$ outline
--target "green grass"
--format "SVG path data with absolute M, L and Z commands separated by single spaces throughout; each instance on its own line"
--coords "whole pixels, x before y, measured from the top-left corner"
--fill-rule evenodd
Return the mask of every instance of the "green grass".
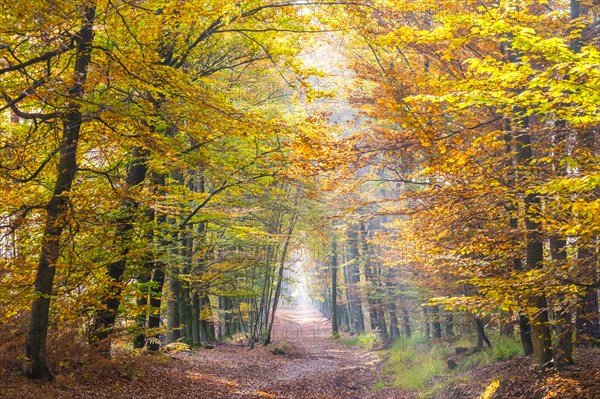
M 434 345 L 429 344 L 424 340 L 418 337 L 414 337 L 409 339 L 403 339 L 396 341 L 392 347 L 387 351 L 387 360 L 383 371 L 393 376 L 393 384 L 399 387 L 413 390 L 417 390 L 422 388 L 435 377 L 447 373 L 446 359 L 449 355 L 450 350 L 447 345 L 442 343 Z
M 381 339 L 379 335 L 373 332 L 369 332 L 367 333 L 358 335 L 351 338 L 340 338 L 339 342 L 345 345 L 360 346 L 368 350 L 372 350 L 379 347 L 381 343 Z
M 456 347 L 473 347 L 472 341 L 462 340 L 451 342 L 430 343 L 419 337 L 397 340 L 392 347 L 385 352 L 387 359 L 383 371 L 391 376 L 393 385 L 401 388 L 420 391 L 426 398 L 434 393 L 444 389 L 454 381 L 463 378 L 459 375 L 465 371 L 477 367 L 481 367 L 497 361 L 505 360 L 522 354 L 519 342 L 512 338 L 500 336 L 490 336 L 493 348 L 476 352 L 456 358 L 454 355 Z M 454 371 L 449 370 L 446 361 L 449 357 L 458 362 L 458 367 Z
M 272 346 L 270 350 L 272 354 L 279 356 L 284 356 L 289 352 L 290 348 L 288 344 L 284 342 Z
M 480 367 L 499 361 L 507 360 L 523 354 L 521 345 L 518 341 L 510 337 L 502 336 L 496 336 L 491 338 L 493 347 L 472 354 L 463 358 L 458 364 L 457 371 L 465 371 L 473 368 Z

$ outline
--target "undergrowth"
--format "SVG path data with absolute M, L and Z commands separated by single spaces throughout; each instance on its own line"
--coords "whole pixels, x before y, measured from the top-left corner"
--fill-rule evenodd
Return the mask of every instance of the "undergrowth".
M 401 339 L 395 342 L 392 347 L 384 352 L 387 359 L 383 371 L 391 377 L 391 384 L 400 388 L 420 391 L 423 397 L 432 397 L 452 384 L 451 382 L 462 379 L 461 373 L 471 369 L 488 365 L 495 362 L 509 359 L 522 354 L 521 346 L 516 339 L 504 336 L 491 336 L 492 348 L 480 350 L 473 350 L 469 353 L 459 357 L 455 356 L 455 347 L 472 347 L 472 342 L 467 340 L 460 340 L 452 342 L 444 342 L 432 343 L 420 337 L 413 337 L 409 339 Z M 447 362 L 451 358 L 459 365 L 453 370 L 449 370 Z
M 345 345 L 360 346 L 368 350 L 374 350 L 380 348 L 382 344 L 381 336 L 376 332 L 372 331 L 364 334 L 357 335 L 351 338 L 340 338 L 339 342 Z

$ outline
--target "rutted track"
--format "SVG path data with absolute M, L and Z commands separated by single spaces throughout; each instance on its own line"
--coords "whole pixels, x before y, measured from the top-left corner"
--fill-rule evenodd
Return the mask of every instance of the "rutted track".
M 377 367 L 379 360 L 375 355 L 358 347 L 342 345 L 329 339 L 331 334 L 330 322 L 312 307 L 306 305 L 298 307 L 278 310 L 273 336 L 274 346 L 284 349 L 285 355 L 274 355 L 268 348 L 260 347 L 250 350 L 234 346 L 221 346 L 209 351 L 201 351 L 184 358 L 186 362 L 203 374 L 209 373 L 225 380 L 232 386 L 232 397 L 254 397 L 322 399 L 357 399 L 370 398 L 375 399 L 410 398 L 408 394 L 388 388 L 374 390 L 374 384 L 382 379 Z

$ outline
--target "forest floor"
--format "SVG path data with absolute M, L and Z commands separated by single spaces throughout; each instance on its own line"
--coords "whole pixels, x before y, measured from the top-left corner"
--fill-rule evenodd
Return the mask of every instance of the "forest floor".
M 126 399 L 323 399 L 416 399 L 419 393 L 392 388 L 386 383 L 390 377 L 382 372 L 382 360 L 378 352 L 371 352 L 359 346 L 345 345 L 331 339 L 330 322 L 309 305 L 292 309 L 279 309 L 274 329 L 273 343 L 267 347 L 258 346 L 250 350 L 244 345 L 227 344 L 208 349 L 159 355 L 155 356 L 136 354 L 130 351 L 111 360 L 89 359 L 62 365 L 56 372 L 56 381 L 52 383 L 33 382 L 21 376 L 16 369 L 0 369 L 0 399 Z M 487 397 L 499 399 L 600 399 L 600 350 L 588 349 L 577 352 L 578 365 L 545 375 L 538 375 L 530 369 L 530 359 L 522 357 L 471 370 L 460 374 L 449 373 L 436 384 L 442 388 L 434 396 L 439 399 L 478 399 L 494 379 L 498 381 L 496 392 Z
M 249 352 L 245 347 L 221 346 L 209 351 L 203 351 L 189 355 L 177 355 L 201 375 L 210 370 L 210 374 L 226 382 L 230 387 L 229 392 L 223 396 L 228 398 L 329 399 L 408 399 L 413 397 L 411 394 L 390 388 L 375 389 L 376 384 L 381 381 L 380 366 L 382 361 L 375 353 L 366 351 L 362 347 L 343 345 L 331 340 L 331 322 L 326 319 L 313 307 L 305 306 L 292 309 L 281 309 L 277 311 L 277 318 L 274 327 L 273 344 L 268 347 L 257 347 Z
M 348 346 L 331 340 L 331 324 L 313 307 L 306 305 L 293 309 L 278 309 L 272 344 L 267 347 L 258 346 L 251 350 L 243 345 L 228 344 L 190 352 L 181 352 L 164 356 L 129 356 L 117 357 L 112 361 L 85 362 L 76 367 L 68 367 L 57 373 L 55 383 L 31 382 L 14 371 L 0 371 L 0 399 L 77 399 L 81 398 L 208 399 L 234 398 L 245 399 L 263 398 L 292 399 L 412 399 L 414 394 L 387 387 L 376 387 L 384 378 L 380 372 L 381 360 L 376 354 L 357 346 Z

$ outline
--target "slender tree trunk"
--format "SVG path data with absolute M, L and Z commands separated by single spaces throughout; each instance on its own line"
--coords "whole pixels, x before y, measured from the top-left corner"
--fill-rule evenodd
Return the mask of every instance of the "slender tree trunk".
M 332 314 L 331 318 L 332 326 L 332 333 L 334 337 L 339 336 L 338 325 L 337 293 L 337 274 L 338 264 L 337 241 L 334 233 L 332 243 L 331 266 L 331 310 Z
M 107 269 L 111 285 L 102 302 L 103 308 L 96 313 L 94 324 L 94 331 L 93 340 L 98 347 L 100 353 L 106 356 L 110 356 L 110 342 L 108 339 L 112 331 L 117 315 L 118 310 L 121 300 L 121 278 L 126 268 L 127 256 L 129 251 L 136 214 L 139 205 L 137 201 L 130 199 L 122 199 L 121 212 L 123 213 L 117 222 L 117 242 L 120 247 L 119 255 L 119 259 L 108 265 Z M 128 170 L 126 182 L 128 187 L 135 187 L 143 182 L 147 174 L 146 157 L 146 153 L 137 147 L 133 149 L 132 160 Z
M 403 330 L 403 334 L 405 338 L 410 338 L 412 332 L 410 326 L 410 317 L 408 311 L 405 306 L 402 306 L 402 318 Z
M 531 327 L 529 322 L 529 318 L 523 311 L 519 311 L 518 317 L 520 340 L 524 354 L 527 356 L 533 354 L 533 344 L 531 336 Z M 506 205 L 506 209 L 509 216 L 509 225 L 515 233 L 519 228 L 518 209 L 510 200 Z M 512 158 L 513 148 L 512 142 L 513 140 L 510 123 L 507 122 L 506 128 L 507 132 L 504 137 L 506 152 Z M 523 271 L 523 261 L 519 255 L 515 255 L 512 261 L 514 270 Z M 514 184 L 516 180 L 515 172 L 511 168 L 511 173 L 509 176 L 509 180 Z M 510 159 L 508 162 L 514 168 L 515 160 Z M 513 240 L 515 245 L 517 244 L 516 237 Z
M 229 298 L 225 296 L 220 296 L 218 300 L 219 302 L 219 308 L 220 312 L 218 341 L 222 343 L 230 336 L 230 316 L 229 318 L 230 311 L 230 307 Z
M 192 297 L 192 342 L 195 347 L 201 346 L 200 322 L 200 298 L 198 294 L 194 293 Z
M 376 289 L 373 279 L 372 271 L 370 247 L 367 241 L 368 239 L 368 234 L 366 226 L 362 221 L 360 227 L 361 253 L 361 261 L 366 285 L 368 286 L 366 295 L 370 325 L 371 331 L 378 331 L 380 324 L 378 317 L 377 304 L 373 297 L 372 291 Z
M 136 304 L 139 309 L 143 309 L 135 318 L 137 333 L 133 340 L 133 349 L 142 349 L 145 345 L 146 339 L 147 313 L 146 309 L 148 305 L 149 294 L 146 289 L 146 287 L 151 278 L 150 274 L 152 270 L 145 270 L 140 275 L 138 279 L 138 284 L 142 287 L 142 291 L 138 294 L 139 296 L 136 301 Z
M 543 369 L 552 367 L 553 356 L 547 304 L 546 297 L 542 292 L 531 296 L 528 301 L 528 306 L 531 310 L 528 316 L 531 322 L 531 335 L 533 346 L 533 361 L 536 366 Z M 528 270 L 537 269 L 543 267 L 543 244 L 538 230 L 541 224 L 535 219 L 541 205 L 540 195 L 533 193 L 525 194 L 524 204 L 525 208 L 526 248 L 526 265 Z M 528 118 L 524 117 L 521 122 L 522 131 L 517 134 L 516 139 L 518 146 L 517 160 L 519 164 L 527 167 L 533 158 L 531 136 L 527 130 L 529 125 Z
M 161 309 L 165 279 L 165 275 L 166 265 L 159 253 L 159 256 L 155 256 L 153 263 L 154 271 L 152 277 L 152 283 L 154 290 L 150 295 L 150 313 L 148 319 L 148 330 L 152 337 L 148 345 L 148 349 L 151 351 L 158 351 L 160 348 L 160 335 L 159 331 L 161 324 Z M 166 215 L 162 213 L 151 215 L 156 218 L 156 227 L 164 226 L 167 220 Z M 164 176 L 158 176 L 158 186 L 164 185 Z M 163 239 L 160 239 L 161 247 L 164 247 Z M 161 248 L 161 253 L 165 248 Z
M 572 354 L 573 350 L 572 337 L 573 339 L 571 310 L 564 301 L 564 295 L 559 295 L 557 299 L 558 303 L 554 314 L 556 329 L 556 362 L 559 364 L 573 364 L 574 362 Z M 552 238 L 550 241 L 551 255 L 554 261 L 564 263 L 567 258 L 566 247 L 567 241 L 562 239 Z
M 145 235 L 148 250 L 144 255 L 144 264 L 138 281 L 142 285 L 143 293 L 137 301 L 137 306 L 144 309 L 136 319 L 136 323 L 140 333 L 134 339 L 134 348 L 143 348 L 146 344 L 146 336 L 148 328 L 149 318 L 151 311 L 151 298 L 154 294 L 152 287 L 154 286 L 153 281 L 153 274 L 155 266 L 155 252 L 149 248 L 153 248 L 154 236 L 154 227 L 155 211 L 150 208 L 145 211 L 145 216 L 150 225 L 147 228 Z M 148 287 L 145 286 L 150 283 Z
M 454 337 L 454 324 L 453 317 L 452 313 L 447 312 L 446 316 L 445 331 L 445 337 L 450 338 Z
M 363 312 L 362 299 L 358 290 L 358 285 L 360 282 L 359 250 L 358 245 L 359 241 L 357 229 L 353 226 L 349 229 L 348 236 L 348 252 L 349 260 L 348 269 L 350 283 L 348 287 L 348 301 L 352 304 L 352 308 L 351 318 L 354 332 L 359 334 L 365 331 L 365 325 Z
M 524 355 L 529 356 L 527 355 L 532 355 L 534 350 L 533 345 L 533 341 L 531 335 L 531 325 L 528 317 L 525 313 L 520 313 L 518 323 L 519 321 L 519 331 L 521 343 L 523 349 Z
M 215 340 L 215 334 L 212 311 L 212 308 L 209 297 L 205 294 L 200 296 L 200 304 L 199 302 L 201 316 L 200 323 L 201 341 L 205 344 L 212 344 Z
M 68 105 L 63 121 L 63 133 L 60 146 L 57 174 L 52 196 L 46 207 L 47 215 L 42 240 L 42 246 L 34 286 L 36 296 L 32 303 L 26 339 L 25 352 L 24 374 L 33 379 L 53 380 L 53 376 L 48 367 L 46 360 L 46 344 L 48 329 L 50 300 L 52 293 L 56 265 L 59 258 L 62 232 L 67 224 L 68 198 L 77 168 L 77 153 L 79 137 L 83 121 L 81 111 L 77 102 L 73 102 Z M 77 40 L 74 70 L 74 82 L 69 91 L 70 97 L 75 100 L 81 99 L 84 94 L 84 86 L 86 82 L 88 66 L 91 60 L 92 44 L 94 34 L 93 27 L 96 15 L 96 10 L 94 6 L 90 5 L 85 8 L 83 24 L 75 40 Z
M 192 311 L 192 299 L 189 282 L 184 282 L 181 287 L 179 299 L 179 311 L 183 327 L 183 333 L 185 337 L 185 341 L 189 344 L 193 344 L 192 331 L 192 322 L 193 318 Z M 193 258 L 193 250 L 192 227 L 193 226 L 189 225 L 183 230 L 184 237 L 182 238 L 183 264 L 183 269 L 182 273 L 185 275 L 191 273 Z
M 276 312 L 280 298 L 285 269 L 285 265 L 287 261 L 290 242 L 296 225 L 298 215 L 297 213 L 297 209 L 294 209 L 294 212 L 291 217 L 290 222 L 280 258 L 278 276 L 274 298 L 271 320 L 268 326 L 267 336 L 265 341 L 265 345 L 271 342 L 271 335 L 274 323 Z M 296 193 L 295 208 L 298 207 L 299 193 Z
M 345 288 L 344 291 L 345 301 L 344 312 L 347 319 L 348 325 L 348 330 L 352 333 L 356 333 L 353 319 L 354 309 L 351 292 L 351 279 L 349 273 L 349 268 L 347 262 L 342 268 L 343 284 Z
M 396 304 L 392 299 L 388 305 L 388 310 L 390 318 L 390 329 L 389 336 L 391 340 L 395 340 L 399 338 L 400 334 L 399 327 L 399 322 L 397 314 L 397 309 Z
M 148 349 L 151 351 L 158 351 L 160 347 L 160 337 L 159 330 L 161 322 L 160 311 L 162 300 L 162 294 L 165 278 L 164 268 L 163 265 L 159 265 L 154 271 L 152 281 L 156 287 L 154 292 L 150 295 L 150 304 L 151 312 L 148 319 L 148 331 L 153 335 L 152 340 L 148 345 Z
M 432 316 L 433 322 L 432 320 L 433 328 L 433 338 L 439 340 L 442 338 L 442 332 L 439 307 L 438 305 L 432 307 Z
M 181 294 L 181 283 L 179 279 L 178 271 L 176 267 L 172 267 L 167 276 L 168 287 L 167 306 L 167 339 L 168 343 L 178 341 L 181 337 L 181 325 L 179 303 L 179 298 Z
M 476 317 L 477 340 L 477 348 L 483 349 L 484 342 L 489 348 L 493 347 L 487 336 L 485 333 L 485 324 L 483 320 L 479 317 Z
M 598 298 L 598 290 L 595 286 L 585 287 L 584 296 L 580 299 L 577 314 L 576 326 L 577 330 L 577 343 L 586 346 L 600 346 L 600 324 Z M 594 251 L 589 248 L 578 248 L 578 260 L 582 271 L 590 280 L 593 284 L 597 282 L 596 261 Z
M 423 321 L 425 329 L 425 336 L 428 341 L 431 337 L 430 323 L 430 319 L 429 312 L 427 307 L 423 307 Z

